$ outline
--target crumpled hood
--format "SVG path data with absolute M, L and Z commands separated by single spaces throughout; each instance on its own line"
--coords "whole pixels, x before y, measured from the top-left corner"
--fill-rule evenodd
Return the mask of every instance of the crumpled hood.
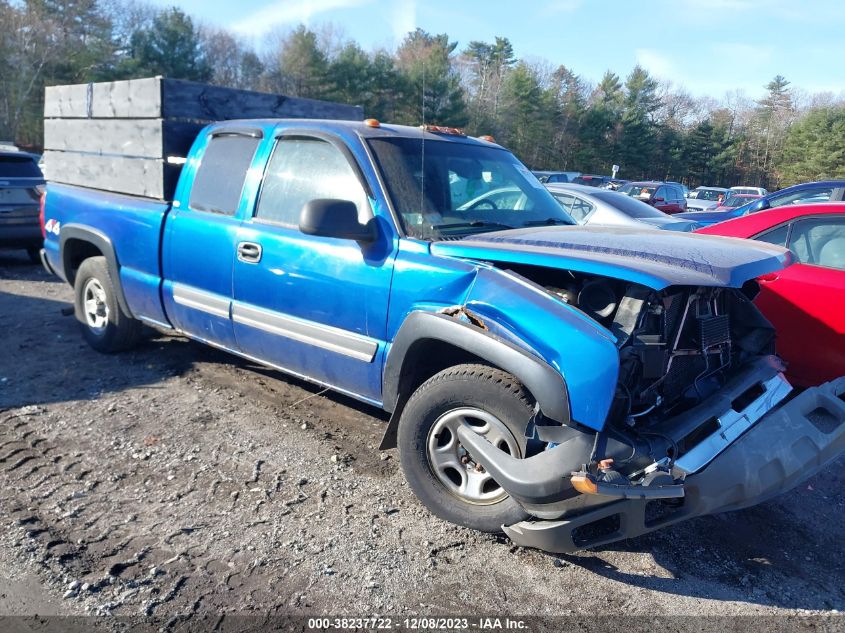
M 788 250 L 765 243 L 713 236 L 626 227 L 536 227 L 486 233 L 458 240 L 431 243 L 432 254 L 502 263 L 525 264 L 570 270 L 616 278 L 640 284 L 659 290 L 674 285 L 740 287 L 744 282 L 764 274 L 776 271 L 791 263 L 791 255 Z

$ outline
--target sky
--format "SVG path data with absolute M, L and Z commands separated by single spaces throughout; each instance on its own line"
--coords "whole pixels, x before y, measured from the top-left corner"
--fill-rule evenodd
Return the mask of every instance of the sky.
M 407 32 L 419 27 L 431 33 L 446 33 L 463 49 L 472 39 L 492 42 L 495 36 L 509 37 L 517 57 L 565 65 L 587 80 L 596 83 L 608 68 L 623 77 L 638 63 L 660 79 L 668 80 L 695 95 L 722 99 L 727 91 L 742 90 L 752 99 L 761 95 L 767 82 L 780 73 L 806 93 L 824 92 L 845 93 L 845 36 L 845 0 L 530 0 L 236 0 L 152 0 L 163 6 L 178 6 L 204 24 L 228 28 L 261 48 L 269 32 L 303 23 L 314 28 L 328 22 L 369 51 L 378 48 L 395 49 Z

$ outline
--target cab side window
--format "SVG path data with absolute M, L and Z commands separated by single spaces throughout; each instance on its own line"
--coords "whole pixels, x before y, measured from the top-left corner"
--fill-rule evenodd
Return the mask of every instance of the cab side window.
M 229 215 L 234 215 L 239 205 L 245 179 L 260 140 L 256 137 L 233 134 L 220 134 L 213 136 L 208 142 L 195 176 L 190 197 L 189 205 L 192 210 Z
M 267 168 L 255 213 L 255 218 L 298 228 L 301 211 L 306 203 L 315 199 L 336 199 L 349 200 L 356 204 L 360 221 L 365 224 L 372 216 L 367 195 L 350 163 L 342 152 L 328 141 L 309 137 L 282 137 L 277 142 Z

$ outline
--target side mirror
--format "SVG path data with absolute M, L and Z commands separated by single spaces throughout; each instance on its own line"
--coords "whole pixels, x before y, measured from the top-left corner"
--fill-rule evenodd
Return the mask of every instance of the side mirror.
M 363 224 L 359 223 L 357 206 L 352 201 L 337 199 L 314 199 L 305 204 L 300 215 L 299 228 L 304 234 L 354 240 L 361 243 L 375 242 L 377 236 L 374 222 Z
M 656 197 L 652 199 L 653 204 L 654 203 L 660 203 L 665 202 L 665 199 L 662 197 Z

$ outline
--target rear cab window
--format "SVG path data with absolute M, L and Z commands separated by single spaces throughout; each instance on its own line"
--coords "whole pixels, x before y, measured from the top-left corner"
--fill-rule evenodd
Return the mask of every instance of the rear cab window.
M 229 133 L 213 135 L 209 140 L 196 173 L 190 195 L 189 205 L 192 210 L 229 215 L 235 215 L 240 202 L 247 173 L 261 139 L 253 136 Z

